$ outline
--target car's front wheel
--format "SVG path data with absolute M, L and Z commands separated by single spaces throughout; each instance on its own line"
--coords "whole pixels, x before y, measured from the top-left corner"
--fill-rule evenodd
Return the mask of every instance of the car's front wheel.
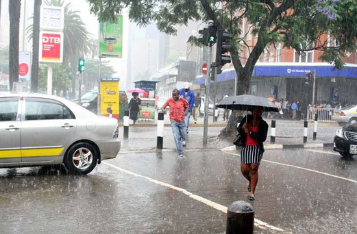
M 351 157 L 352 155 L 346 152 L 339 152 L 342 157 Z
M 95 167 L 97 163 L 98 159 L 98 154 L 96 150 L 91 144 L 85 143 L 77 143 L 70 147 L 65 157 L 64 163 L 70 173 L 80 175 L 84 175 L 90 173 Z

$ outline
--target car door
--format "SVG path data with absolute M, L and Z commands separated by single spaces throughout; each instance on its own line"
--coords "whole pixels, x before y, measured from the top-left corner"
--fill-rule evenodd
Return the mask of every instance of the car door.
M 5 97 L 6 98 L 0 98 L 0 163 L 12 163 L 21 161 L 20 142 L 20 130 L 21 132 L 20 125 L 21 125 L 19 113 L 20 108 L 19 101 L 19 97 L 13 97 L 9 98 Z
M 36 162 L 61 160 L 59 156 L 73 136 L 77 126 L 75 117 L 71 110 L 63 104 L 55 100 L 43 98 L 31 98 L 27 97 L 24 102 L 21 137 L 21 144 L 22 162 Z

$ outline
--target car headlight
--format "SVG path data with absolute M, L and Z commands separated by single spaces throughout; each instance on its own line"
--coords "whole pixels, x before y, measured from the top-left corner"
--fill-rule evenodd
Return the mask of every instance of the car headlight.
M 82 103 L 82 107 L 86 107 L 85 108 L 89 106 L 91 104 L 89 103 Z
M 343 138 L 344 138 L 342 129 L 340 129 L 336 131 L 336 136 Z

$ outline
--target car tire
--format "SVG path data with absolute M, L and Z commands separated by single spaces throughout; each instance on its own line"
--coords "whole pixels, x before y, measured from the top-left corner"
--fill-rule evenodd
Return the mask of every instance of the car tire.
M 348 157 L 352 157 L 352 155 L 346 152 L 339 152 L 341 156 L 347 158 Z
M 350 119 L 348 123 L 351 124 L 357 123 L 357 118 L 354 117 Z
M 75 144 L 71 146 L 67 153 L 65 157 L 64 163 L 69 172 L 69 173 L 79 175 L 84 175 L 89 173 L 94 169 L 97 164 L 98 158 L 98 153 L 97 151 L 91 144 L 87 143 L 80 142 Z

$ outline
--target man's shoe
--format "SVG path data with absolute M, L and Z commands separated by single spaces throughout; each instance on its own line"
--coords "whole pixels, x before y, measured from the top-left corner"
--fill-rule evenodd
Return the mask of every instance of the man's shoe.
M 185 147 L 186 147 L 186 141 L 182 141 L 182 146 Z

